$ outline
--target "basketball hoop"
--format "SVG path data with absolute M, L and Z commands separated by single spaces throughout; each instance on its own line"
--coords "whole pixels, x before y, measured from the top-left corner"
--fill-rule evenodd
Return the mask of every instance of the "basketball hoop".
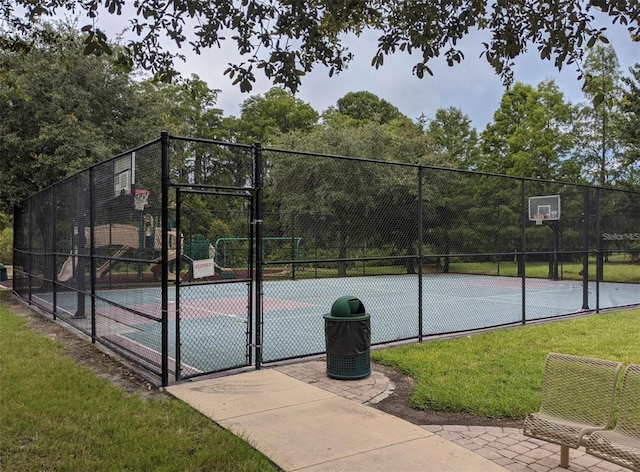
M 148 203 L 148 200 L 150 192 L 148 190 L 140 189 L 136 189 L 134 197 L 134 209 L 142 211 Z
M 542 225 L 543 220 L 546 218 L 546 215 L 542 213 L 537 213 L 532 215 L 534 222 L 535 220 L 536 225 Z

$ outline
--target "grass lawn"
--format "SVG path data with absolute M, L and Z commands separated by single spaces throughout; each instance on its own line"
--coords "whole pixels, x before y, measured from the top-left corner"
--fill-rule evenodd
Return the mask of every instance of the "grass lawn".
M 449 273 L 485 275 L 495 275 L 507 277 L 518 277 L 518 265 L 515 261 L 475 262 L 461 262 L 452 257 L 449 267 Z M 640 265 L 632 263 L 621 256 L 613 257 L 603 265 L 604 282 L 635 283 L 640 283 Z M 376 265 L 372 263 L 359 263 L 354 266 L 350 266 L 347 270 L 347 276 L 396 275 L 407 274 L 407 269 L 402 265 Z M 303 268 L 297 268 L 295 274 L 297 279 L 322 278 L 331 278 L 339 276 L 336 268 L 315 268 L 308 264 Z M 561 262 L 559 266 L 560 277 L 565 280 L 582 280 L 581 272 L 583 268 L 582 262 Z M 545 262 L 528 262 L 525 269 L 527 277 L 547 279 L 549 274 L 549 264 Z M 434 265 L 424 265 L 423 269 L 424 273 L 442 274 L 442 268 Z M 592 258 L 590 262 L 589 276 L 590 280 L 595 281 L 596 273 L 596 261 Z
M 275 471 L 279 469 L 246 442 L 223 429 L 181 401 L 160 395 L 149 398 L 128 394 L 66 356 L 61 345 L 27 328 L 24 320 L 10 310 L 8 290 L 0 290 L 0 470 L 15 471 L 145 471 Z
M 578 318 L 489 332 L 448 340 L 442 340 L 372 351 L 372 358 L 377 362 L 395 367 L 416 380 L 417 385 L 410 400 L 415 408 L 445 411 L 466 412 L 485 417 L 522 419 L 526 414 L 539 410 L 541 384 L 545 358 L 549 351 L 619 361 L 626 363 L 640 363 L 640 309 L 593 315 Z

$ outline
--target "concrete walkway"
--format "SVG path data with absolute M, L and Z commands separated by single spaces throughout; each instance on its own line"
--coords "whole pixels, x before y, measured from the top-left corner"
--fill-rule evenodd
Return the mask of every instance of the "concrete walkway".
M 344 381 L 329 379 L 325 374 L 326 364 L 322 361 L 310 361 L 233 375 L 178 384 L 166 388 L 169 393 L 186 402 L 223 427 L 248 441 L 283 469 L 287 471 L 452 471 L 493 471 L 534 472 L 567 471 L 559 467 L 559 446 L 524 437 L 520 429 L 499 427 L 439 425 L 415 425 L 366 405 L 379 401 L 392 393 L 394 386 L 384 374 L 374 371 L 365 379 Z M 616 472 L 627 470 L 585 454 L 582 450 L 570 450 L 570 472 Z
M 296 379 L 274 369 L 265 369 L 226 377 L 176 385 L 167 388 L 168 392 L 188 403 L 220 425 L 248 441 L 285 471 L 409 471 L 413 470 L 452 471 L 473 470 L 490 472 L 506 470 L 500 466 L 425 429 L 360 403 Z

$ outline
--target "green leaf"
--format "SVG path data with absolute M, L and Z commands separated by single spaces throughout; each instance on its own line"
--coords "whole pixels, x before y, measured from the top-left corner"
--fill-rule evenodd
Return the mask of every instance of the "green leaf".
M 94 52 L 97 48 L 97 46 L 95 42 L 91 42 L 87 44 L 83 50 L 83 54 L 88 56 L 89 55 L 93 54 Z
M 593 104 L 594 108 L 597 108 L 604 102 L 605 98 L 604 94 L 600 92 L 595 95 L 593 99 Z

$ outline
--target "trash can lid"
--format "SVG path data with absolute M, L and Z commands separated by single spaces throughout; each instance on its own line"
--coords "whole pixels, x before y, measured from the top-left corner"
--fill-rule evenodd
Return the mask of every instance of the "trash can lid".
M 339 318 L 359 318 L 368 316 L 366 314 L 364 305 L 358 298 L 347 295 L 348 296 L 343 296 L 335 300 L 331 308 L 331 312 L 324 317 Z
M 0 269 L 6 268 L 5 267 L 5 265 L 1 263 L 0 264 Z

